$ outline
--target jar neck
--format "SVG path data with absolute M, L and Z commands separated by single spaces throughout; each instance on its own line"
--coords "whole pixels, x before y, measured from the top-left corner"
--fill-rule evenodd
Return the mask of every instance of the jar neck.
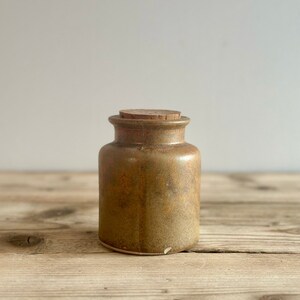
M 184 143 L 185 127 L 189 122 L 189 118 L 183 117 L 179 120 L 142 120 L 124 119 L 117 116 L 113 116 L 108 119 L 115 126 L 115 142 L 126 144 L 143 144 L 147 145 L 164 144 L 175 144 Z
M 184 142 L 184 128 L 176 129 L 136 129 L 120 127 L 115 127 L 115 141 L 120 143 L 129 144 L 175 144 Z

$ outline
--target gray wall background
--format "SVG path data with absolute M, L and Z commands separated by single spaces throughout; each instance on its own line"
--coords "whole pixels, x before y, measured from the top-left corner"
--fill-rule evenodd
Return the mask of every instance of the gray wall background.
M 108 115 L 116 114 L 121 108 L 155 108 L 178 109 L 193 120 L 187 128 L 187 140 L 201 148 L 204 171 L 300 171 L 300 0 L 283 0 L 118 0 L 97 1 L 85 0 L 19 0 L 0 0 L 0 170 L 95 170 L 97 166 L 97 153 L 100 146 L 113 140 L 113 129 L 107 120 Z

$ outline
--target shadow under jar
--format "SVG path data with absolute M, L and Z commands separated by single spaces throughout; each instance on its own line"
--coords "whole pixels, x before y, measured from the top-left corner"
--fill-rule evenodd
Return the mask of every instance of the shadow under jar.
M 189 118 L 180 115 L 180 112 L 164 110 L 122 110 L 119 115 L 112 116 L 108 119 L 115 127 L 115 141 L 102 147 L 99 153 L 99 238 L 103 245 L 116 251 L 142 255 L 154 255 L 175 253 L 192 248 L 199 240 L 200 186 L 200 157 L 199 150 L 194 146 L 185 142 L 184 138 L 185 126 L 190 122 Z

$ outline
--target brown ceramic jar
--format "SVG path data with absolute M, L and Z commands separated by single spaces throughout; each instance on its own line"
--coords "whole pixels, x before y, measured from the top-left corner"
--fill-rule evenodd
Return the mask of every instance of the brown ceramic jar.
M 200 155 L 198 149 L 194 146 L 185 142 L 184 138 L 185 126 L 190 122 L 189 118 L 182 116 L 177 111 L 155 110 L 126 110 L 120 111 L 120 115 L 110 116 L 109 121 L 115 126 L 115 141 L 102 147 L 99 153 L 99 238 L 103 245 L 114 250 L 127 253 L 145 255 L 170 254 L 188 249 L 194 246 L 199 238 L 200 182 Z

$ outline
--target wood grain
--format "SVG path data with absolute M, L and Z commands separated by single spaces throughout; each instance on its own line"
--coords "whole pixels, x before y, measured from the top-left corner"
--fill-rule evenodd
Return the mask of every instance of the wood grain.
M 62 296 L 67 297 L 118 297 L 130 299 L 156 298 L 161 299 L 198 299 L 201 295 L 205 299 L 288 299 L 295 299 L 300 297 L 300 254 L 291 255 L 283 254 L 278 255 L 270 254 L 252 254 L 184 253 L 166 256 L 144 257 L 131 256 L 114 253 L 88 254 L 66 254 L 26 255 L 28 256 L 10 254 L 0 257 L 1 273 L 0 289 L 2 298 L 13 297 L 41 298 Z
M 210 299 L 300 299 L 300 174 L 204 174 L 202 178 L 201 211 L 201 232 L 198 245 L 189 252 L 175 255 L 155 257 L 138 257 L 114 253 L 101 246 L 97 237 L 98 215 L 98 198 L 97 173 L 13 173 L 0 173 L 0 298 L 15 297 L 24 297 L 30 299 L 34 297 L 102 297 L 180 299 Z
M 198 245 L 192 250 L 198 252 L 209 252 L 300 253 L 300 176 L 279 174 L 235 175 L 205 174 L 202 179 L 201 212 L 201 232 Z M 78 253 L 97 252 L 105 252 L 104 248 L 99 245 L 97 237 L 98 213 L 97 175 L 92 173 L 72 174 L 65 173 L 55 174 L 31 174 L 1 173 L 0 178 L 0 199 L 1 203 L 0 218 L 0 252 L 16 252 L 24 251 L 5 242 L 8 238 L 17 234 L 32 236 L 38 235 L 43 237 L 44 241 L 43 248 L 43 253 L 59 253 L 65 250 Z M 24 249 L 29 253 L 36 251 L 34 246 Z

